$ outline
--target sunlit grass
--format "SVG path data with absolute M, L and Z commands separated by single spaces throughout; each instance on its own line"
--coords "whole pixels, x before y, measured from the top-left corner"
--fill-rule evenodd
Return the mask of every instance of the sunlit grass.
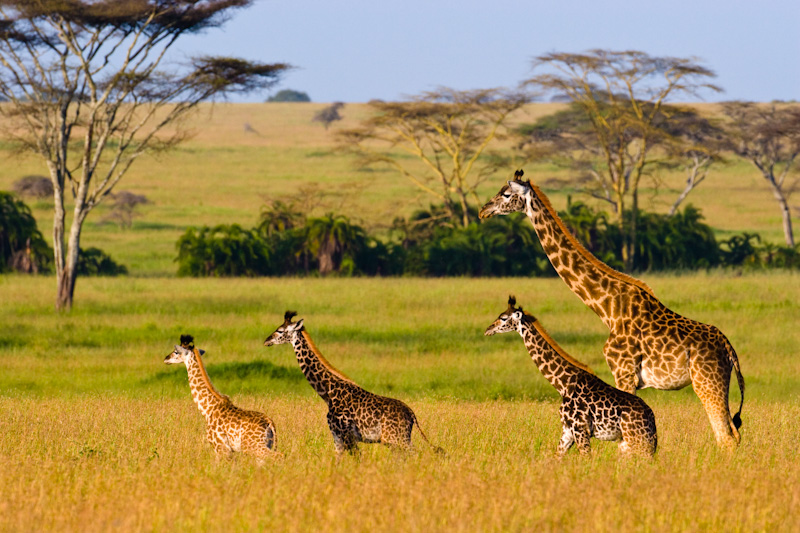
M 606 336 L 602 324 L 556 279 L 255 279 L 210 280 L 130 278 L 80 280 L 81 299 L 72 313 L 60 316 L 51 309 L 53 278 L 13 276 L 0 277 L 0 487 L 0 530 L 233 530 L 252 529 L 353 531 L 371 529 L 672 531 L 677 530 L 791 530 L 798 512 L 799 468 L 795 456 L 800 414 L 797 347 L 800 342 L 800 285 L 794 275 L 774 273 L 733 277 L 719 272 L 676 276 L 651 276 L 646 280 L 669 306 L 685 315 L 718 325 L 736 346 L 747 382 L 742 445 L 732 456 L 718 451 L 703 410 L 691 390 L 639 392 L 656 412 L 660 447 L 654 461 L 620 460 L 614 443 L 593 442 L 594 455 L 584 459 L 572 453 L 561 463 L 552 457 L 559 436 L 558 397 L 530 362 L 520 339 L 512 335 L 487 338 L 481 332 L 504 308 L 511 291 L 571 354 L 590 364 L 607 382 L 612 380 L 600 353 Z M 419 454 L 408 457 L 377 446 L 362 446 L 361 458 L 335 462 L 323 403 L 307 385 L 288 346 L 262 347 L 262 340 L 281 323 L 286 308 L 297 309 L 316 343 L 331 362 L 366 388 L 402 399 L 414 409 L 428 438 L 448 451 L 446 459 L 433 455 L 415 434 Z M 242 407 L 265 411 L 275 422 L 284 461 L 259 469 L 247 456 L 218 465 L 204 437 L 203 420 L 190 398 L 185 369 L 163 365 L 163 358 L 184 331 L 192 333 L 205 350 L 208 372 L 215 385 Z M 734 385 L 730 404 L 738 405 L 738 391 Z
M 446 458 L 431 454 L 416 435 L 418 453 L 407 457 L 376 445 L 362 447 L 360 457 L 334 461 L 321 400 L 248 397 L 236 398 L 240 404 L 265 411 L 277 422 L 279 443 L 285 459 L 260 469 L 245 456 L 230 463 L 216 463 L 204 438 L 201 417 L 188 399 L 137 399 L 85 397 L 79 400 L 2 398 L 0 404 L 8 430 L 0 436 L 0 482 L 4 488 L 0 526 L 10 530 L 230 530 L 263 529 L 286 531 L 446 530 L 713 531 L 791 530 L 800 507 L 794 495 L 800 488 L 800 473 L 794 453 L 800 410 L 796 404 L 761 403 L 751 406 L 742 447 L 732 456 L 717 450 L 708 431 L 694 430 L 704 413 L 695 402 L 652 401 L 658 417 L 661 447 L 654 460 L 619 460 L 614 444 L 596 443 L 592 457 L 569 456 L 560 462 L 552 454 L 560 431 L 554 402 L 474 402 L 418 400 L 412 404 L 430 439 L 448 450 Z

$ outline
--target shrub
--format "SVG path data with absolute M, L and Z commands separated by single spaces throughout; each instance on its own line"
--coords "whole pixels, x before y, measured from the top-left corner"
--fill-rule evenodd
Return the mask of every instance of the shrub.
M 39 199 L 47 198 L 53 196 L 54 190 L 51 179 L 47 177 L 39 175 L 27 175 L 14 182 L 13 187 L 14 192 L 20 196 L 27 196 Z
M 118 224 L 122 228 L 130 228 L 132 225 L 132 219 L 138 214 L 134 212 L 138 206 L 149 203 L 148 199 L 143 195 L 139 195 L 129 191 L 120 191 L 111 195 L 112 201 L 110 211 L 103 219 L 107 221 L 112 221 Z
M 746 232 L 740 235 L 735 235 L 720 243 L 720 251 L 724 264 L 728 266 L 742 266 L 747 265 L 754 266 L 758 264 L 759 260 L 756 243 L 760 243 L 760 235 Z
M 467 228 L 439 226 L 428 241 L 417 244 L 408 251 L 411 260 L 406 263 L 405 273 L 420 275 L 445 276 L 541 276 L 554 274 L 531 225 L 523 214 L 517 213 L 504 217 L 495 217 L 483 223 L 472 223 Z
M 128 271 L 125 266 L 117 263 L 105 252 L 95 247 L 91 247 L 86 249 L 80 248 L 78 257 L 77 272 L 79 276 L 108 276 L 127 275 Z
M 9 193 L 0 191 L 0 272 L 13 271 L 32 273 L 47 272 L 52 261 L 53 252 L 39 231 L 35 220 L 26 204 Z
M 21 177 L 13 184 L 14 192 L 21 196 L 29 196 L 33 198 L 53 198 L 53 183 L 47 176 L 31 175 Z
M 703 218 L 699 210 L 691 205 L 687 205 L 683 211 L 670 216 L 640 211 L 637 223 L 637 237 L 635 249 L 634 268 L 639 271 L 673 270 L 707 268 L 719 265 L 721 261 L 719 247 L 711 227 L 702 222 Z M 630 212 L 626 212 L 626 217 L 630 219 Z M 625 227 L 631 227 L 628 222 Z
M 292 203 L 273 202 L 263 210 L 258 228 L 246 230 L 237 225 L 190 229 L 177 241 L 179 275 L 204 276 L 307 275 L 315 271 L 323 275 L 516 276 L 551 276 L 555 274 L 532 226 L 523 213 L 515 213 L 462 227 L 452 221 L 440 205 L 416 212 L 408 219 L 395 219 L 388 243 L 374 238 L 363 228 L 344 216 L 332 214 L 309 219 Z M 771 245 L 757 246 L 758 234 L 743 234 L 718 243 L 711 228 L 705 223 L 699 210 L 690 205 L 673 216 L 639 212 L 634 266 L 637 271 L 705 268 L 744 265 L 800 269 L 800 247 L 790 248 Z M 559 214 L 569 229 L 588 250 L 608 265 L 621 270 L 622 239 L 618 226 L 608 224 L 606 214 L 577 201 Z
M 189 228 L 177 241 L 178 254 L 177 261 L 179 265 L 178 276 L 261 276 L 270 274 L 270 249 L 262 237 L 254 230 L 247 230 L 236 224 L 232 225 L 219 225 L 212 228 L 205 226 L 199 229 Z

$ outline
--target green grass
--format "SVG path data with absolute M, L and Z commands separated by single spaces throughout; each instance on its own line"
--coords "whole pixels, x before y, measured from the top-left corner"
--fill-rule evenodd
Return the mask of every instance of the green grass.
M 735 276 L 716 272 L 646 278 L 663 301 L 681 314 L 720 326 L 736 347 L 747 382 L 742 445 L 733 455 L 718 451 L 702 408 L 690 388 L 672 392 L 645 390 L 639 393 L 656 411 L 660 448 L 654 460 L 620 460 L 614 444 L 593 441 L 592 457 L 552 458 L 559 435 L 558 396 L 535 369 L 517 335 L 484 337 L 482 332 L 505 307 L 507 294 L 513 292 L 566 350 L 612 381 L 601 353 L 606 334 L 601 322 L 556 279 L 228 279 L 100 278 L 79 280 L 80 303 L 71 314 L 59 315 L 52 310 L 52 277 L 0 277 L 0 424 L 0 487 L 0 530 L 334 530 L 573 530 L 577 531 L 792 530 L 800 506 L 793 496 L 800 488 L 795 439 L 800 431 L 800 362 L 797 358 L 800 287 L 794 274 L 774 273 Z M 412 406 L 429 438 L 449 452 L 446 458 L 437 457 L 415 436 L 420 453 L 407 457 L 377 446 L 363 446 L 360 459 L 333 460 L 333 446 L 324 420 L 326 407 L 302 378 L 289 346 L 262 347 L 263 339 L 278 326 L 287 307 L 298 310 L 316 344 L 333 364 L 370 391 L 398 397 Z M 215 386 L 242 407 L 262 410 L 275 421 L 284 460 L 259 468 L 247 457 L 218 465 L 205 438 L 202 418 L 191 401 L 184 368 L 163 365 L 163 358 L 184 332 L 195 334 Z M 735 384 L 730 404 L 739 404 Z

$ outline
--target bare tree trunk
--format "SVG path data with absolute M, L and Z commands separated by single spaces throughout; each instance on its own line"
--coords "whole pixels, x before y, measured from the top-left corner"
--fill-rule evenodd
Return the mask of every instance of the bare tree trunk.
M 693 166 L 688 170 L 688 174 L 685 187 L 671 207 L 669 211 L 668 216 L 672 217 L 677 211 L 682 202 L 687 198 L 691 191 L 699 185 L 704 180 L 707 175 L 707 168 L 710 164 L 710 158 L 701 159 L 697 157 L 693 157 Z M 701 171 L 702 167 L 706 167 L 706 171 Z
M 56 278 L 58 285 L 56 306 L 58 310 L 70 310 L 72 306 L 75 286 L 77 275 L 77 268 L 79 256 L 80 234 L 82 229 L 82 225 L 86 214 L 79 211 L 76 206 L 76 211 L 71 225 L 62 274 Z
M 629 262 L 626 263 L 626 271 L 631 272 L 636 264 L 636 260 L 638 220 L 638 187 L 633 189 L 632 199 L 631 216 L 628 245 L 629 246 L 628 259 Z
M 793 230 L 792 226 L 791 213 L 786 197 L 780 187 L 773 181 L 768 180 L 772 188 L 773 195 L 778 202 L 781 211 L 785 241 L 787 246 L 794 247 L 795 243 L 793 235 Z
M 670 217 L 674 216 L 678 209 L 680 205 L 687 197 L 693 188 L 691 180 L 688 180 L 686 186 L 682 192 L 678 197 L 669 210 L 668 215 Z
M 56 272 L 57 287 L 56 300 L 56 309 L 60 311 L 70 309 L 72 300 L 71 295 L 71 290 L 67 292 L 67 287 L 71 284 L 74 288 L 74 282 L 68 281 L 65 263 L 66 256 L 64 244 L 65 218 L 63 190 L 59 183 L 58 172 L 54 164 L 51 169 L 51 177 L 54 187 L 54 214 L 53 237 L 54 264 Z
M 462 211 L 462 224 L 464 228 L 468 227 L 470 222 L 469 214 L 468 209 L 468 204 L 466 196 L 461 189 L 459 192 L 459 200 Z
M 336 270 L 335 258 L 336 250 L 336 245 L 335 240 L 331 237 L 326 237 L 320 246 L 318 258 L 319 264 L 319 271 L 321 275 L 325 275 L 335 270 Z
M 628 229 L 625 224 L 624 217 L 625 202 L 624 195 L 617 191 L 616 198 L 614 205 L 617 219 L 617 223 L 622 241 L 621 251 L 623 264 L 626 271 L 630 270 L 632 261 L 631 252 L 631 248 L 629 241 Z

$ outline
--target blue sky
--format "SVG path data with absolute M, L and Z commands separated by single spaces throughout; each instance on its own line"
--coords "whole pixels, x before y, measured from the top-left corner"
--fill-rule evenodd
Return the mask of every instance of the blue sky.
M 298 67 L 286 75 L 276 89 L 289 88 L 305 91 L 315 102 L 365 102 L 371 99 L 395 100 L 441 86 L 463 89 L 514 86 L 531 75 L 531 58 L 547 52 L 581 52 L 595 47 L 616 50 L 636 49 L 655 55 L 694 57 L 718 75 L 714 82 L 726 91 L 720 95 L 709 95 L 708 100 L 800 100 L 800 0 L 719 1 L 697 0 L 673 0 L 669 2 L 564 0 L 547 2 L 496 0 L 483 1 L 391 0 L 293 0 L 286 2 L 256 0 L 254 7 L 239 11 L 221 28 L 183 39 L 174 46 L 178 58 L 200 54 L 229 55 L 266 62 L 286 62 Z M 267 94 L 249 96 L 246 100 L 263 101 Z

